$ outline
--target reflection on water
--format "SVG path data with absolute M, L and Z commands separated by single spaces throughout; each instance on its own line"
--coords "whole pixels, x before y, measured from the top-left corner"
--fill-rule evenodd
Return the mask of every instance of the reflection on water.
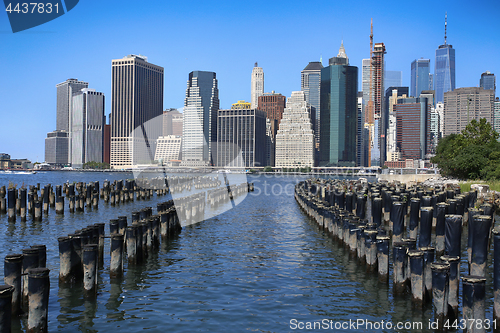
M 172 331 L 177 332 L 237 332 L 241 331 L 278 332 L 292 331 L 289 321 L 320 321 L 325 319 L 337 322 L 361 319 L 376 322 L 420 321 L 426 324 L 432 316 L 432 308 L 428 305 L 424 311 L 413 309 L 409 296 L 393 297 L 391 279 L 388 284 L 380 283 L 376 274 L 367 272 L 365 266 L 359 264 L 340 246 L 320 230 L 300 210 L 291 193 L 286 192 L 300 179 L 260 177 L 255 179 L 256 191 L 248 194 L 244 201 L 235 208 L 208 220 L 185 228 L 175 238 L 162 242 L 158 251 L 150 255 L 143 265 L 129 266 L 126 262 L 124 276 L 120 279 L 109 279 L 109 240 L 105 241 L 104 263 L 98 272 L 98 289 L 95 301 L 83 297 L 82 284 L 58 285 L 58 250 L 57 238 L 92 223 L 105 222 L 120 215 L 131 216 L 131 212 L 150 205 L 156 212 L 156 203 L 169 198 L 163 197 L 123 204 L 118 207 L 111 207 L 100 202 L 100 210 L 57 217 L 52 213 L 41 222 L 8 223 L 5 215 L 0 217 L 1 226 L 2 256 L 36 243 L 47 243 L 48 265 L 51 270 L 51 292 L 49 302 L 49 332 L 111 332 L 117 329 L 133 332 L 148 330 L 152 332 Z M 15 319 L 13 332 L 24 332 L 21 321 Z M 93 173 L 86 181 L 96 180 Z M 115 179 L 126 179 L 122 173 Z M 49 182 L 57 185 L 57 178 Z M 267 193 L 263 181 L 267 182 Z

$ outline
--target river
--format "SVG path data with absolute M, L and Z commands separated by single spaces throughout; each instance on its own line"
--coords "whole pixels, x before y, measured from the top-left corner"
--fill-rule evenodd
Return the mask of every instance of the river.
M 306 176 L 261 176 L 247 176 L 256 186 L 237 206 L 207 220 L 183 228 L 179 236 L 161 244 L 160 251 L 150 256 L 144 265 L 125 267 L 124 278 L 116 280 L 109 277 L 109 241 L 105 246 L 104 266 L 98 273 L 99 284 L 97 297 L 95 301 L 84 300 L 81 285 L 60 288 L 58 281 L 59 262 L 57 237 L 64 236 L 93 223 L 104 222 L 109 235 L 109 220 L 121 215 L 131 216 L 131 212 L 151 205 L 156 213 L 156 204 L 170 197 L 155 197 L 148 201 L 136 201 L 112 207 L 101 200 L 98 210 L 69 214 L 67 208 L 64 216 L 58 216 L 52 211 L 39 222 L 17 220 L 9 223 L 6 215 L 0 216 L 0 254 L 3 258 L 10 253 L 20 253 L 22 249 L 35 244 L 45 244 L 47 248 L 47 266 L 50 270 L 49 332 L 109 332 L 116 330 L 135 332 L 142 330 L 153 332 L 240 332 L 244 331 L 271 332 L 299 331 L 303 328 L 314 327 L 321 331 L 340 332 L 344 328 L 358 328 L 351 332 L 417 332 L 416 328 L 396 330 L 387 328 L 400 322 L 408 327 L 422 323 L 424 333 L 432 319 L 432 307 L 428 305 L 424 311 L 413 309 L 410 295 L 395 297 L 392 293 L 392 285 L 380 283 L 375 273 L 367 273 L 364 266 L 358 264 L 346 251 L 320 230 L 300 209 L 293 197 L 293 186 Z M 120 173 L 46 172 L 33 175 L 0 175 L 0 185 L 7 185 L 11 181 L 19 186 L 50 183 L 54 185 L 69 181 L 98 181 L 133 178 L 132 174 Z M 25 332 L 26 318 L 13 319 L 13 332 Z M 489 299 L 487 317 L 491 319 L 491 299 Z M 492 296 L 491 285 L 487 292 Z M 361 326 L 352 326 L 356 321 Z M 491 272 L 487 273 L 491 283 Z

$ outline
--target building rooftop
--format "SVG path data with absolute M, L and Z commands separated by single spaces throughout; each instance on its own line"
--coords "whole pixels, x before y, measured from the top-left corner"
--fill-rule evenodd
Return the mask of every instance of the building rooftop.
M 313 61 L 315 62 L 309 62 L 309 64 L 303 69 L 306 70 L 321 70 L 323 67 L 322 63 L 318 61 Z

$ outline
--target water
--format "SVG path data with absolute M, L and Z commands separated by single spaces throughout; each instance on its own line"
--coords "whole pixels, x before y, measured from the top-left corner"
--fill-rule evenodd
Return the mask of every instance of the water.
M 57 238 L 92 223 L 105 222 L 120 215 L 131 216 L 131 212 L 147 206 L 156 207 L 156 203 L 169 199 L 163 197 L 123 204 L 116 207 L 107 206 L 101 199 L 98 211 L 70 214 L 58 217 L 52 212 L 40 222 L 33 221 L 9 223 L 6 216 L 0 216 L 0 256 L 21 252 L 22 248 L 41 243 L 47 245 L 47 265 L 51 270 L 51 287 L 49 303 L 49 332 L 109 332 L 117 328 L 132 333 L 143 329 L 150 332 L 236 332 L 245 331 L 268 332 L 286 332 L 317 323 L 316 328 L 329 328 L 333 332 L 341 331 L 338 325 L 348 325 L 349 321 L 366 320 L 382 327 L 382 322 L 423 323 L 425 333 L 432 316 L 432 307 L 427 307 L 424 311 L 412 309 L 410 296 L 394 298 L 390 285 L 379 283 L 376 274 L 369 273 L 317 227 L 299 208 L 293 197 L 293 187 L 302 177 L 249 177 L 255 184 L 255 192 L 249 194 L 238 206 L 216 217 L 184 228 L 179 236 L 161 244 L 160 251 L 149 257 L 146 264 L 135 267 L 126 267 L 124 277 L 117 280 L 109 280 L 109 242 L 105 246 L 105 266 L 99 270 L 99 285 L 96 302 L 83 299 L 81 286 L 59 288 L 58 279 L 59 264 Z M 84 182 L 134 178 L 130 173 L 79 173 L 49 172 L 44 174 L 22 176 L 26 184 L 61 184 L 67 180 Z M 359 325 L 357 332 L 414 332 L 419 330 L 370 329 Z M 14 332 L 25 331 L 25 319 L 14 320 Z M 13 176 L 1 175 L 0 185 L 7 184 Z M 491 319 L 491 300 L 489 300 L 489 311 L 487 317 Z

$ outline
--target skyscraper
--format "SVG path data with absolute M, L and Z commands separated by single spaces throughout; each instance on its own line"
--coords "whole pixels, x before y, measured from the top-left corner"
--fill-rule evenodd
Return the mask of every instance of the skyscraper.
M 56 130 L 70 132 L 70 127 L 71 115 L 72 101 L 71 99 L 73 94 L 79 92 L 84 88 L 88 88 L 88 82 L 79 81 L 76 79 L 71 78 L 63 82 L 56 85 L 57 91 L 57 109 Z
M 312 107 L 306 101 L 305 93 L 302 91 L 294 91 L 288 100 L 279 129 L 276 136 L 276 154 L 275 163 L 277 167 L 286 167 L 301 168 L 314 166 L 314 141 L 313 126 L 311 120 Z
M 411 76 L 410 95 L 413 97 L 419 97 L 421 92 L 425 90 L 430 90 L 433 88 L 429 86 L 430 82 L 430 60 L 422 58 L 414 60 L 411 64 Z
M 268 166 L 275 166 L 275 145 L 276 143 L 275 138 L 277 131 L 277 120 L 270 120 L 270 119 L 266 117 L 266 158 L 265 165 Z
M 258 99 L 264 92 L 264 73 L 262 68 L 258 67 L 258 63 L 256 62 L 254 67 L 252 71 L 251 82 L 251 108 L 253 109 L 257 108 L 258 104 Z
M 79 92 L 74 93 L 72 97 L 71 137 L 70 144 L 70 162 L 73 167 L 81 168 L 87 162 L 103 162 L 103 128 L 105 123 L 104 106 L 104 94 L 93 89 L 84 88 Z
M 480 87 L 484 88 L 486 90 L 496 90 L 496 79 L 494 74 L 488 71 L 482 73 L 480 80 Z
M 52 165 L 62 167 L 68 164 L 69 138 L 69 133 L 65 131 L 55 130 L 55 131 L 47 133 L 47 136 L 45 140 L 45 162 Z
M 266 148 L 266 117 L 265 112 L 255 109 L 243 109 L 237 106 L 229 110 L 218 110 L 217 129 L 217 148 L 216 165 L 220 167 L 237 167 L 246 168 L 258 166 L 264 166 L 265 162 Z
M 365 104 L 363 98 L 363 92 L 358 92 L 358 99 L 357 97 L 358 105 L 357 128 L 356 144 L 357 150 L 356 154 L 357 154 L 356 166 L 368 166 L 367 160 L 368 156 L 368 130 L 365 126 Z
M 370 59 L 362 59 L 362 84 L 363 100 L 366 106 L 370 100 L 370 90 L 371 84 L 370 86 L 371 67 L 371 63 Z M 373 96 L 371 96 L 371 100 L 373 100 Z
M 425 159 L 426 154 L 430 153 L 430 105 L 425 97 L 420 98 L 398 98 L 397 103 L 393 106 L 396 114 L 396 126 L 397 130 L 396 141 L 397 147 L 401 155 L 401 159 Z
M 189 74 L 183 111 L 184 119 L 183 126 L 182 159 L 182 166 L 208 166 L 213 165 L 217 157 L 216 147 L 217 145 L 217 113 L 219 109 L 218 84 L 216 77 L 216 73 L 205 71 L 194 71 Z
M 308 103 L 313 107 L 314 116 L 315 120 L 313 124 L 313 128 L 315 136 L 315 146 L 317 150 L 319 148 L 320 128 L 320 92 L 321 74 L 321 70 L 323 66 L 321 62 L 309 62 L 309 64 L 302 70 L 301 75 L 301 91 L 303 91 L 305 95 L 306 101 Z
M 390 87 L 401 87 L 402 85 L 402 71 L 393 71 L 385 70 L 384 73 L 384 92 Z
M 493 124 L 494 128 L 497 133 L 500 133 L 500 101 L 498 97 L 496 97 L 494 104 L 494 120 Z M 500 138 L 499 139 L 500 141 Z
M 387 117 L 384 117 L 386 123 L 383 125 L 385 129 L 381 136 L 381 160 L 382 162 L 394 160 L 391 156 L 393 156 L 396 151 L 396 116 L 394 106 L 397 102 L 398 97 L 408 97 L 409 87 L 390 87 L 385 91 L 384 114 L 387 114 Z
M 444 126 L 443 135 L 446 136 L 453 133 L 460 134 L 472 119 L 479 121 L 481 118 L 485 118 L 490 124 L 494 124 L 494 110 L 495 92 L 492 90 L 485 90 L 479 87 L 467 87 L 463 88 L 458 88 L 453 91 L 447 92 L 444 95 Z
M 183 124 L 183 114 L 178 111 L 178 110 L 174 108 L 170 108 L 170 109 L 163 111 L 163 136 L 173 135 L 176 136 L 182 136 Z
M 445 31 L 444 44 L 439 46 L 435 54 L 436 56 L 434 78 L 434 89 L 436 92 L 436 102 L 444 102 L 444 93 L 455 89 L 455 49 L 453 49 L 452 45 L 447 44 L 447 14 L 445 17 Z
M 267 118 L 272 120 L 276 120 L 278 123 L 278 127 L 283 115 L 284 110 L 286 106 L 286 97 L 283 95 L 273 91 L 270 93 L 265 93 L 261 96 L 259 96 L 258 103 L 258 109 L 266 112 Z
M 357 102 L 358 68 L 354 66 L 349 66 L 349 62 L 342 42 L 337 57 L 329 58 L 329 66 L 321 69 L 321 92 L 320 99 L 321 103 L 320 110 L 321 123 L 320 132 L 320 166 L 354 166 L 356 163 L 356 142 L 357 120 L 358 109 Z
M 149 121 L 162 115 L 163 107 L 164 69 L 147 61 L 147 57 L 138 55 L 129 55 L 121 59 L 112 60 L 111 142 L 110 159 L 112 168 L 129 168 L 136 164 L 151 163 L 154 159 L 156 140 L 161 135 L 162 127 L 161 117 L 158 121 Z
M 386 52 L 384 43 L 375 43 L 372 58 L 373 83 L 372 85 L 373 107 L 372 105 L 374 119 L 373 120 L 374 127 L 373 140 L 373 147 L 370 155 L 371 165 L 376 166 L 382 165 L 384 161 L 381 161 L 381 141 L 382 137 L 386 131 L 385 125 L 387 122 L 387 114 L 383 112 L 384 92 L 384 81 L 385 65 L 384 56 Z

